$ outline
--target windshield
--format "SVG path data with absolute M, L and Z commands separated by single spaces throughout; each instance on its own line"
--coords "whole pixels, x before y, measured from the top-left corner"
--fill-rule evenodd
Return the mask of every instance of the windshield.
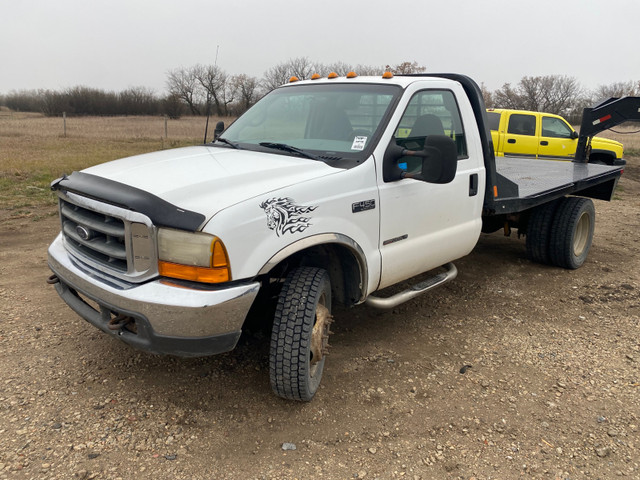
M 266 150 L 291 155 L 300 150 L 310 154 L 307 158 L 363 160 L 368 153 L 368 148 L 373 145 L 386 119 L 390 106 L 400 93 L 400 88 L 393 85 L 355 84 L 306 85 L 290 86 L 274 90 L 234 122 L 223 134 L 223 138 L 243 148 Z

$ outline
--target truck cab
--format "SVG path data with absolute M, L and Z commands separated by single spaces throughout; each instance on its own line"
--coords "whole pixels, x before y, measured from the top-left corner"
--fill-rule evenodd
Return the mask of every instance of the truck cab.
M 528 111 L 491 108 L 486 111 L 496 156 L 517 156 L 553 160 L 573 160 L 575 155 L 579 136 L 572 126 L 561 116 L 547 113 Z M 623 145 L 619 142 L 595 136 L 591 141 L 590 162 L 612 165 L 623 164 Z

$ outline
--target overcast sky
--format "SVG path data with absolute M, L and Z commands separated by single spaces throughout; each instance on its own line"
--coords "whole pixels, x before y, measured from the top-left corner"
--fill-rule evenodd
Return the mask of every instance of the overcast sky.
M 640 0 L 420 0 L 323 0 L 319 1 L 255 0 L 0 0 L 0 94 L 23 89 L 61 89 L 78 85 L 117 91 L 140 85 L 164 94 L 167 71 L 180 67 L 214 63 L 219 45 L 217 64 L 229 74 L 245 73 L 259 78 L 271 66 L 303 55 L 316 62 L 379 65 L 416 61 L 432 72 L 466 73 L 493 91 L 507 82 L 516 83 L 524 76 L 553 74 L 575 76 L 587 89 L 619 81 L 640 80 Z

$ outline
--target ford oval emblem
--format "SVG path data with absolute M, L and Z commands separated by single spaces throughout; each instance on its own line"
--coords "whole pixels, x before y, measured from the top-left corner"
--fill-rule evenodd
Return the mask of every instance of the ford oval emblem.
M 89 230 L 85 227 L 81 225 L 77 225 L 75 230 L 79 237 L 84 240 L 89 240 L 91 237 L 91 231 Z

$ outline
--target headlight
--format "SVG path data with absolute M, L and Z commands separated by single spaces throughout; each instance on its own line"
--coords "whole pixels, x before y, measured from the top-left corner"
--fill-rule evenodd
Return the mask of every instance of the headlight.
M 159 272 L 162 276 L 207 283 L 218 283 L 231 281 L 231 272 L 227 252 L 221 240 L 213 235 L 160 228 L 158 232 L 158 244 Z

